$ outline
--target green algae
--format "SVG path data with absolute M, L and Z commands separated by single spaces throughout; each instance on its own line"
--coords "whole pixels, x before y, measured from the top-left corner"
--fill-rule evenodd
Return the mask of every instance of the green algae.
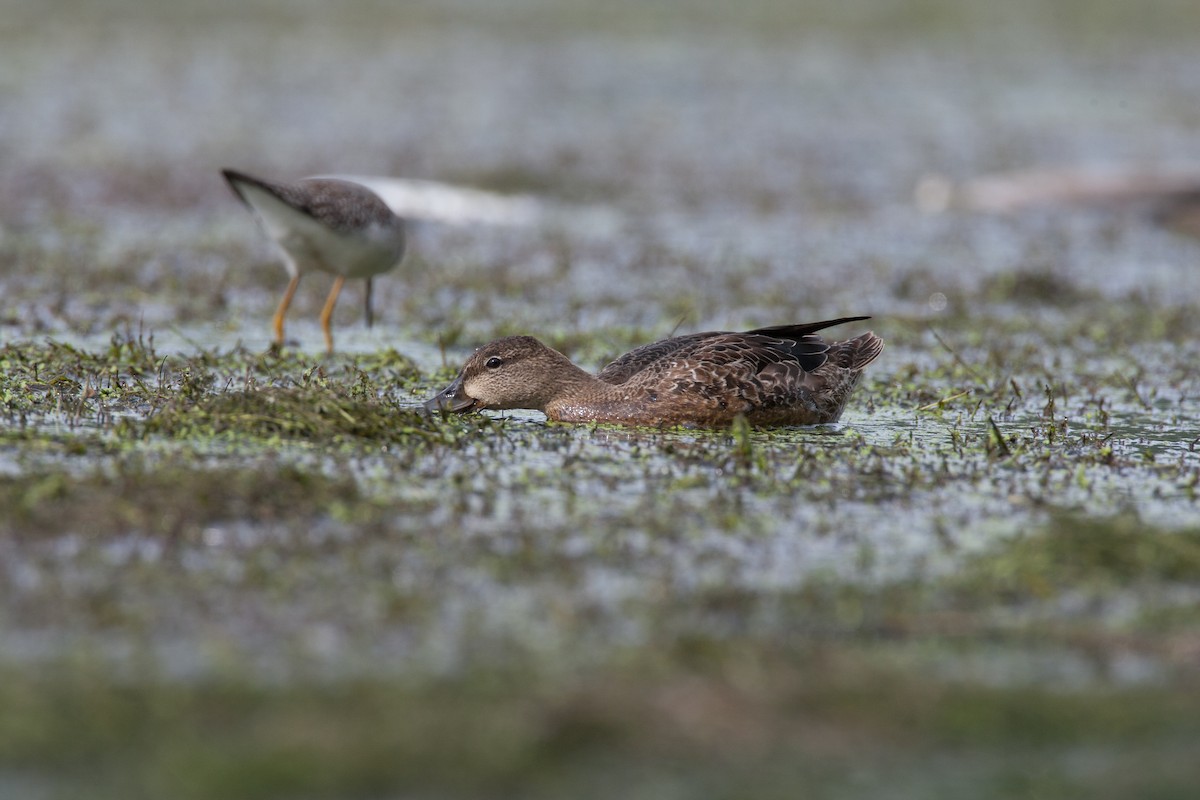
M 80 534 L 90 538 L 149 534 L 169 541 L 181 536 L 194 536 L 212 524 L 251 521 L 257 524 L 296 522 L 329 514 L 331 506 L 348 509 L 362 499 L 353 480 L 301 469 L 295 465 L 265 462 L 252 466 L 202 468 L 185 458 L 143 460 L 135 458 L 123 460 L 118 469 L 101 468 L 74 475 L 58 470 L 31 471 L 14 476 L 0 476 L 0 500 L 7 512 L 0 524 L 2 535 L 23 538 Z
M 455 434 L 475 427 L 472 420 L 448 422 L 420 411 L 411 395 L 423 378 L 412 362 L 392 349 L 322 364 L 291 354 L 204 351 L 190 356 L 158 355 L 151 338 L 130 339 L 115 335 L 107 352 L 89 352 L 58 341 L 10 343 L 0 350 L 0 407 L 15 428 L 4 432 L 9 441 L 35 441 L 40 437 L 20 430 L 52 421 L 72 429 L 83 427 L 108 431 L 114 439 L 127 442 L 148 437 L 271 441 L 302 440 L 313 444 L 364 441 L 410 445 L 454 439 Z
M 148 340 L 117 336 L 106 349 L 27 340 L 5 346 L 3 452 L 21 468 L 0 480 L 0 535 L 13 595 L 0 619 L 10 661 L 0 694 L 0 763 L 9 774 L 66 797 L 86 785 L 95 796 L 365 796 L 408 791 L 446 795 L 611 796 L 613 789 L 692 796 L 786 796 L 800 781 L 816 796 L 861 796 L 885 788 L 912 796 L 1008 796 L 1012 789 L 1068 796 L 1185 795 L 1197 776 L 1184 754 L 1196 737 L 1190 657 L 1200 576 L 1195 529 L 1179 522 L 1194 512 L 1197 462 L 1183 421 L 1193 407 L 1188 345 L 1152 342 L 1155 330 L 1184 340 L 1192 322 L 1169 319 L 1132 337 L 1133 353 L 1114 356 L 1085 331 L 1072 338 L 1070 369 L 1031 343 L 1047 330 L 944 321 L 934 337 L 924 323 L 895 324 L 889 370 L 868 374 L 841 427 L 800 430 L 659 431 L 545 424 L 534 414 L 432 418 L 415 407 L 450 371 L 425 372 L 395 351 L 324 359 L 232 349 L 163 355 Z M 625 329 L 558 340 L 562 348 L 603 358 Z M 25 642 L 47 631 L 62 638 L 49 654 Z M 1128 307 L 1105 318 L 1114 330 L 1142 312 Z M 981 664 L 1007 663 L 999 679 Z
M 337 443 L 358 439 L 381 443 L 397 443 L 416 447 L 419 441 L 441 441 L 447 428 L 431 422 L 429 415 L 390 399 L 380 400 L 366 379 L 345 387 L 319 378 L 315 380 L 302 379 L 298 385 L 290 387 L 268 387 L 210 395 L 196 402 L 169 403 L 159 408 L 143 423 L 121 422 L 116 431 L 117 435 L 164 436 L 182 439 L 220 437 L 239 440 L 254 439 L 280 441 L 294 439 L 315 443 Z

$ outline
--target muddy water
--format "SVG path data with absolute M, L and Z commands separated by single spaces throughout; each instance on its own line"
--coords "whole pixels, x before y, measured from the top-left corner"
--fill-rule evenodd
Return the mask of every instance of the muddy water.
M 55 340 L 103 353 L 115 335 L 150 336 L 163 357 L 264 348 L 285 273 L 218 175 L 223 166 L 280 178 L 327 172 L 420 178 L 533 199 L 546 214 L 503 225 L 415 221 L 410 261 L 376 283 L 376 328 L 361 326 L 361 287 L 349 284 L 335 319 L 339 351 L 362 355 L 393 346 L 427 375 L 395 398 L 415 407 L 473 347 L 501 333 L 528 332 L 550 339 L 589 367 L 675 330 L 732 329 L 862 313 L 889 344 L 837 427 L 749 435 L 548 426 L 537 413 L 515 413 L 468 444 L 409 455 L 359 442 L 343 450 L 297 441 L 111 440 L 113 423 L 52 412 L 0 443 L 0 472 L 13 480 L 40 470 L 121 475 L 131 461 L 181 458 L 191 470 L 300 468 L 304 474 L 349 479 L 356 492 L 300 517 L 243 515 L 182 528 L 179 541 L 139 524 L 99 541 L 68 525 L 3 541 L 0 662 L 23 669 L 85 657 L 122 681 L 147 665 L 164 680 L 235 677 L 279 685 L 362 676 L 460 676 L 516 662 L 561 675 L 694 637 L 775 642 L 822 634 L 874 647 L 875 591 L 937 591 L 1022 536 L 1126 514 L 1157 537 L 1196 527 L 1200 424 L 1196 308 L 1200 303 L 1200 242 L 1160 225 L 1161 202 L 1035 205 L 1010 214 L 921 210 L 914 194 L 919 183 L 1051 167 L 1131 167 L 1168 174 L 1195 167 L 1200 14 L 1187 3 L 929 3 L 910 15 L 874 2 L 728 4 L 496 2 L 306 5 L 276 3 L 0 2 L 0 343 Z M 1187 638 L 1149 622 L 1194 606 L 1195 582 L 1148 579 L 1097 592 L 1086 586 L 1013 608 L 1004 594 L 980 615 L 998 621 L 951 654 L 919 637 L 888 657 L 922 679 L 986 686 L 1176 686 Z M 315 355 L 322 341 L 315 319 L 328 285 L 317 276 L 302 285 L 287 326 L 294 347 Z M 1042 636 L 1033 646 L 988 637 L 1025 624 Z M 1132 630 L 1143 638 L 1106 647 L 1110 633 Z

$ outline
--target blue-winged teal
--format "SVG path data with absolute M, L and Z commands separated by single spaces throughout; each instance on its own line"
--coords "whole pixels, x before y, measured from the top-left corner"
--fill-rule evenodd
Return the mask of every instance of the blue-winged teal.
M 284 318 L 301 277 L 305 272 L 320 271 L 336 276 L 321 315 L 321 323 L 328 353 L 334 349 L 330 323 L 336 302 L 346 278 L 366 278 L 365 305 L 367 326 L 372 325 L 371 293 L 373 276 L 391 270 L 402 261 L 405 249 L 404 223 L 374 192 L 356 183 L 339 179 L 309 178 L 290 184 L 273 183 L 231 170 L 223 170 L 223 175 L 236 193 L 254 213 L 264 231 L 278 246 L 290 276 L 290 281 L 273 319 L 275 346 L 282 346 L 284 338 Z
M 870 317 L 852 317 L 820 322 L 764 328 L 742 333 L 710 332 L 673 337 L 635 349 L 607 365 L 597 376 L 589 375 L 558 352 L 529 336 L 505 337 L 481 347 L 467 361 L 453 383 L 424 405 L 431 410 L 462 412 L 473 409 L 534 409 L 544 412 L 550 420 L 568 422 L 601 422 L 653 426 L 725 427 L 740 413 L 755 426 L 810 425 L 837 421 L 863 370 L 883 350 L 883 341 L 870 331 L 848 341 L 826 342 L 816 332 L 829 327 Z

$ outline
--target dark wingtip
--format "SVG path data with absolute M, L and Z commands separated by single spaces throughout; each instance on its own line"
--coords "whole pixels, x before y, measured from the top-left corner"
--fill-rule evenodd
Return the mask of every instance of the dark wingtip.
M 808 335 L 832 327 L 848 323 L 869 320 L 872 316 L 854 316 L 803 324 L 785 325 L 756 329 L 748 333 L 787 338 L 793 338 Z
M 246 173 L 227 168 L 222 168 L 221 173 L 237 197 L 247 205 L 251 205 L 243 193 L 241 187 L 244 184 L 252 185 L 274 194 L 274 187 L 269 183 Z
M 221 173 L 233 192 L 243 203 L 248 203 L 240 189 L 240 184 L 246 182 L 252 182 L 253 179 L 249 176 L 235 170 L 227 168 L 222 168 Z

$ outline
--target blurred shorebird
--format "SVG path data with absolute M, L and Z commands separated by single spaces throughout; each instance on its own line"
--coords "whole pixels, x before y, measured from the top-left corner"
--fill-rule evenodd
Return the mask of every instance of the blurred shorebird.
M 404 222 L 371 190 L 357 183 L 335 178 L 308 178 L 289 184 L 268 182 L 227 168 L 221 172 L 236 194 L 253 212 L 263 230 L 278 246 L 291 279 L 273 318 L 274 347 L 282 347 L 284 340 L 284 319 L 302 275 L 316 270 L 336 276 L 320 317 L 327 353 L 334 351 L 330 319 L 346 278 L 366 278 L 365 313 L 368 328 L 374 323 L 371 302 L 373 276 L 392 270 L 404 257 L 406 239 Z

